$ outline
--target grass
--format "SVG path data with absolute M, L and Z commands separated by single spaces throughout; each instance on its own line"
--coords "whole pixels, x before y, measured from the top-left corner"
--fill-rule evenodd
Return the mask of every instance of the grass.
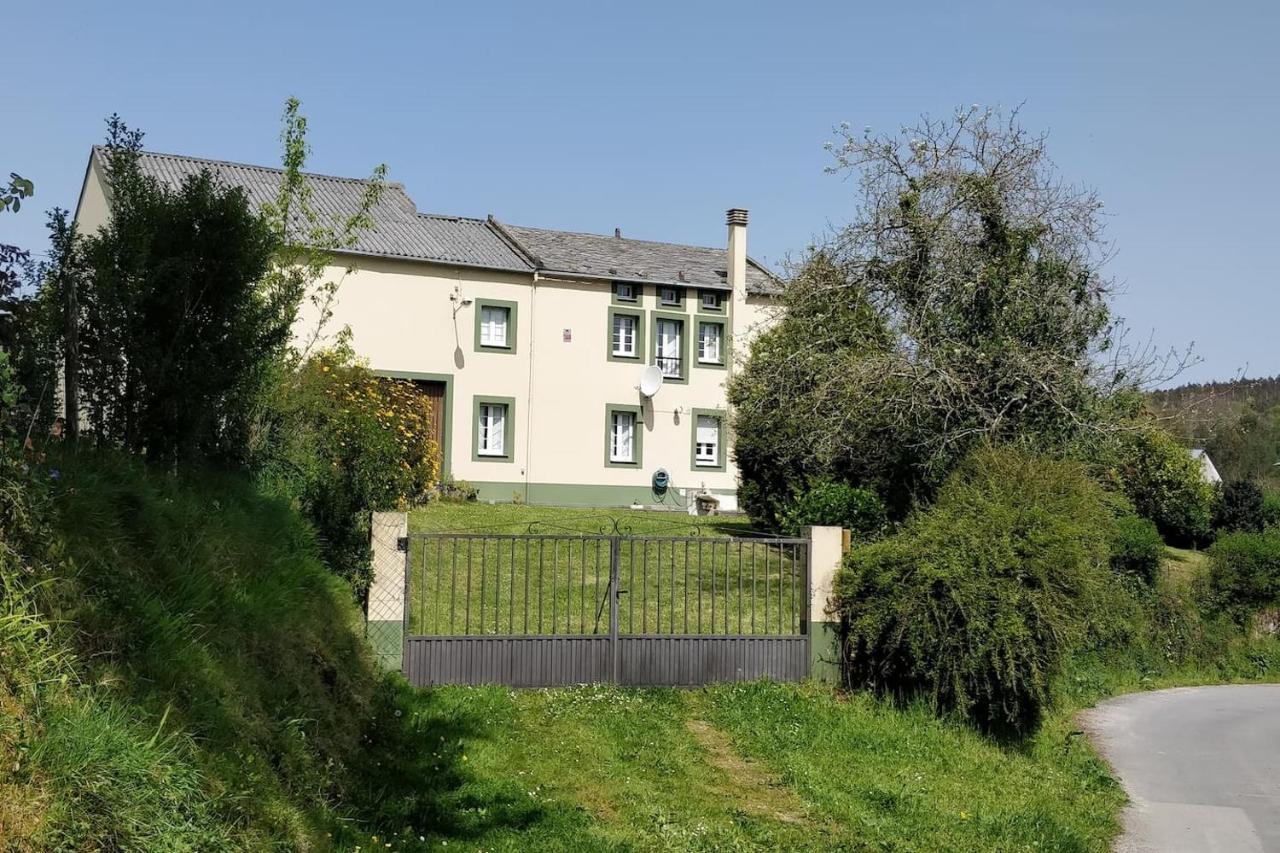
M 804 545 L 773 543 L 750 534 L 744 519 L 727 517 L 697 520 L 679 514 L 623 510 L 587 510 L 521 506 L 440 503 L 415 511 L 410 518 L 411 534 L 438 533 L 437 538 L 412 540 L 410 555 L 410 631 L 433 635 L 524 634 L 596 634 L 608 632 L 608 594 L 611 535 L 644 536 L 647 540 L 622 539 L 618 556 L 620 586 L 627 592 L 620 600 L 619 627 L 625 633 L 713 634 L 718 633 L 797 634 L 803 617 L 805 556 Z
M 991 851 L 1000 850 L 1099 851 L 1107 849 L 1124 796 L 1086 744 L 1065 726 L 1048 726 L 1036 741 L 1020 747 L 1001 746 L 956 723 L 938 720 L 921 709 L 899 710 L 866 696 L 844 697 L 822 687 L 757 683 L 692 691 L 634 690 L 600 687 L 518 692 L 500 688 L 445 688 L 421 692 L 409 714 L 426 727 L 436 720 L 473 720 L 470 733 L 439 748 L 462 756 L 464 771 L 451 797 L 459 816 L 448 833 L 424 832 L 410 847 L 496 851 L 607 850 L 908 850 Z
M 1185 586 L 1197 577 L 1207 570 L 1208 554 L 1202 550 L 1195 550 L 1167 547 L 1163 568 L 1165 576 L 1174 583 L 1180 586 Z

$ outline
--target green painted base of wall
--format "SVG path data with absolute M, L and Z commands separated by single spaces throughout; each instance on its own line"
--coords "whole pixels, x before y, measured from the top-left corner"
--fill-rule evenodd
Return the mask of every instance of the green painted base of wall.
M 565 484 L 546 484 L 514 482 L 468 482 L 478 490 L 480 501 L 507 503 L 520 502 L 535 505 L 569 507 L 625 507 L 636 504 L 665 507 L 680 511 L 688 511 L 683 497 L 670 490 L 663 496 L 657 496 L 649 486 L 620 486 Z M 709 493 L 719 496 L 734 495 L 735 491 L 710 489 Z
M 811 622 L 809 627 L 811 632 L 811 678 L 824 683 L 833 684 L 841 684 L 839 622 Z
M 398 671 L 402 669 L 404 635 L 402 621 L 391 621 L 371 620 L 366 623 L 366 637 L 374 652 L 375 658 L 382 667 L 388 670 Z

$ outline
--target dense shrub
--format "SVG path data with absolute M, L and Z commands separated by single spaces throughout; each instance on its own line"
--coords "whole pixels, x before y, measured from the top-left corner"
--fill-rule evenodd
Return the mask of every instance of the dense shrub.
M 783 527 L 788 533 L 797 534 L 804 526 L 817 525 L 837 526 L 851 530 L 855 541 L 862 542 L 871 540 L 883 535 L 889 525 L 884 503 L 874 491 L 828 480 L 821 480 L 811 485 L 791 501 L 784 513 Z
M 1116 520 L 1111 546 L 1110 566 L 1118 574 L 1135 578 L 1151 585 L 1156 580 L 1165 551 L 1165 545 L 1154 523 L 1149 520 L 1135 516 L 1122 516 Z
M 394 508 L 425 500 L 438 475 L 437 449 L 430 428 L 430 401 L 410 382 L 379 377 L 355 361 L 348 350 L 335 349 L 320 352 L 293 370 L 283 371 L 261 419 L 255 447 L 254 465 L 260 480 L 271 492 L 289 497 L 318 531 L 323 558 L 333 571 L 348 579 L 361 595 L 371 582 L 369 563 L 369 512 Z
M 1170 435 L 1158 429 L 1150 428 L 1124 436 L 1112 449 L 1106 466 L 1139 515 L 1154 522 L 1164 538 L 1172 544 L 1186 546 L 1206 544 L 1211 539 L 1215 494 L 1215 488 L 1203 478 L 1200 462 Z
M 1280 494 L 1268 493 L 1264 494 L 1262 506 L 1262 517 L 1264 528 L 1268 528 L 1280 525 Z
M 903 697 L 921 695 L 938 711 L 958 710 L 985 728 L 1024 731 L 1033 726 L 1050 699 L 1050 683 L 1068 648 L 1118 631 L 1124 598 L 1107 566 L 1112 516 L 1101 489 L 1079 466 L 1007 450 L 982 450 L 972 455 L 943 486 L 933 507 L 910 518 L 900 534 L 851 552 L 836 581 L 838 608 L 847 630 L 847 670 L 851 682 Z
M 1233 480 L 1224 485 L 1214 513 L 1214 527 L 1216 531 L 1231 532 L 1261 532 L 1265 526 L 1264 501 L 1262 490 L 1253 480 Z
M 1234 532 L 1221 535 L 1209 551 L 1210 565 L 1208 576 L 1209 599 L 1214 608 L 1232 615 L 1243 622 L 1253 613 L 1261 609 L 1280 606 L 1280 535 L 1273 533 Z

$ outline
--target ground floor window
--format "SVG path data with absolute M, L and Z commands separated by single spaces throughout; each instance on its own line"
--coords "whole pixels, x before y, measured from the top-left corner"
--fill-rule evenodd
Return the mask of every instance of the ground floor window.
M 640 408 L 635 406 L 617 405 L 608 405 L 606 411 L 605 466 L 620 466 L 635 467 L 641 463 L 641 434 L 643 425 Z
M 514 421 L 514 401 L 510 398 L 476 397 L 474 405 L 474 436 L 473 459 L 480 461 L 487 460 L 505 461 L 510 459 L 513 451 L 512 436 Z
M 717 410 L 693 410 L 693 441 L 692 464 L 695 469 L 725 470 L 724 423 L 724 413 Z

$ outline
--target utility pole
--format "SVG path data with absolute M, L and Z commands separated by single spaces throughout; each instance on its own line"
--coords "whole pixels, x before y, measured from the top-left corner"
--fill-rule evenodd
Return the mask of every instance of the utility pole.
M 80 409 L 78 387 L 78 306 L 75 275 L 68 275 L 65 262 L 58 271 L 65 297 L 64 308 L 64 386 L 65 424 L 67 439 L 73 445 L 77 442 L 79 433 Z

